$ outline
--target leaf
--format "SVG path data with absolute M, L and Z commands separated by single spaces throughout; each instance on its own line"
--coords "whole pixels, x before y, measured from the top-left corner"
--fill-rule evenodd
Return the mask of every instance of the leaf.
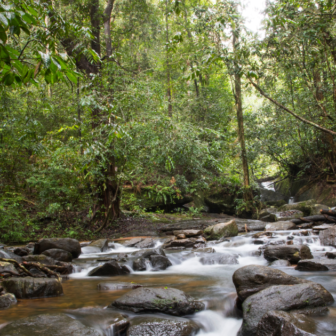
M 6 85 L 9 86 L 13 84 L 15 77 L 13 73 L 10 72 L 8 73 L 3 77 L 1 81 Z
M 4 14 L 0 13 L 0 22 L 1 22 L 5 25 L 3 26 L 8 26 L 8 21 Z

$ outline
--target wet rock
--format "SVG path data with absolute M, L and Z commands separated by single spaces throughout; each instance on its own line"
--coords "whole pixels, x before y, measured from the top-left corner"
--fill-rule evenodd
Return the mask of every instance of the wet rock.
M 143 287 L 142 285 L 134 283 L 122 282 L 117 282 L 113 283 L 99 283 L 97 287 L 99 289 L 97 290 L 108 291 L 118 290 L 129 289 L 134 289 L 138 288 Z
M 111 276 L 126 275 L 130 273 L 129 269 L 126 266 L 120 265 L 115 261 L 110 261 L 101 266 L 99 266 L 95 268 L 88 273 L 88 276 Z
M 160 335 L 187 336 L 193 336 L 198 332 L 199 328 L 197 324 L 187 319 L 181 318 L 168 318 L 149 316 L 142 317 L 136 317 L 130 320 L 130 328 L 128 329 L 127 336 L 156 336 Z
M 30 272 L 34 277 L 47 278 L 47 276 L 44 272 L 39 269 L 32 267 L 34 268 L 30 268 L 29 270 Z
M 186 237 L 186 235 L 184 234 L 180 234 L 176 235 L 176 238 L 179 239 L 185 239 Z
M 251 256 L 252 256 L 256 257 L 261 256 L 262 253 L 261 250 L 256 250 L 258 251 L 253 251 L 251 252 Z
M 267 224 L 266 227 L 266 231 L 279 231 L 295 229 L 296 227 L 296 225 L 290 221 L 278 221 L 280 222 L 271 223 Z
M 11 306 L 17 303 L 17 301 L 15 295 L 10 293 L 6 293 L 6 294 L 0 296 L 0 310 L 7 309 Z M 0 332 L 1 334 L 1 330 Z
M 295 269 L 301 271 L 327 271 L 332 270 L 332 271 L 336 270 L 336 260 L 328 259 L 319 259 L 315 260 L 302 260 L 298 262 L 298 264 Z
M 143 240 L 142 241 L 135 245 L 135 247 L 140 248 L 151 248 L 155 246 L 155 242 L 154 239 L 150 238 L 147 238 Z
M 183 291 L 173 288 L 166 288 L 139 288 L 127 293 L 112 303 L 113 306 L 119 309 L 132 311 L 137 313 L 140 312 L 159 312 L 172 315 L 179 316 L 190 314 L 192 314 L 205 308 L 205 306 L 202 302 L 194 300 L 194 299 L 186 295 Z
M 267 241 L 266 245 L 273 245 L 271 246 L 278 245 L 283 245 L 287 242 L 284 240 L 270 240 L 268 241 Z
M 336 252 L 327 252 L 325 255 L 327 258 L 332 259 L 336 259 Z
M 276 212 L 276 208 L 271 207 L 271 208 L 264 209 L 260 212 L 259 217 L 260 220 L 266 222 L 274 222 L 278 219 L 277 218 L 275 214 Z
M 134 246 L 144 240 L 144 238 L 134 238 L 130 240 L 125 242 L 123 245 L 126 247 L 136 247 Z
M 273 262 L 272 261 L 271 266 L 276 267 L 287 267 L 291 266 L 291 263 L 289 261 L 285 260 L 277 260 Z
M 336 226 L 320 231 L 319 236 L 321 244 L 321 245 L 326 246 L 331 246 L 336 247 Z
M 72 264 L 70 263 L 65 262 L 61 261 L 57 261 L 56 264 L 57 266 L 61 266 L 62 268 L 62 270 L 59 270 L 58 268 L 57 272 L 62 273 L 60 274 L 65 275 L 70 274 L 74 272 L 74 268 Z
M 294 240 L 294 236 L 289 236 L 288 235 L 287 240 Z
M 158 248 L 156 249 L 150 250 L 143 253 L 142 256 L 144 258 L 148 258 L 152 255 L 159 255 L 166 256 L 166 255 L 162 248 Z
M 333 225 L 327 224 L 321 224 L 323 225 L 314 226 L 313 230 L 316 231 L 323 231 L 325 230 L 333 227 Z
M 51 249 L 46 251 L 45 251 L 40 255 L 44 255 L 49 257 L 55 260 L 60 261 L 67 262 L 71 262 L 72 260 L 72 255 L 70 252 L 60 249 Z
M 203 231 L 201 230 L 177 230 L 172 233 L 176 236 L 182 234 L 186 236 L 184 237 L 194 237 L 199 236 L 203 234 Z
M 256 336 L 313 336 L 315 335 L 309 332 L 315 332 L 316 327 L 314 321 L 310 318 L 304 315 L 295 313 L 289 313 L 282 311 L 270 311 L 263 316 L 258 325 L 257 329 Z
M 262 237 L 267 237 L 271 238 L 273 235 L 273 233 L 268 231 L 264 231 L 257 233 L 252 236 L 253 237 L 251 238 L 258 239 Z
M 253 244 L 256 245 L 262 245 L 266 242 L 265 241 L 258 239 L 257 239 L 253 241 Z
M 293 219 L 301 218 L 304 217 L 304 213 L 302 211 L 298 210 L 290 210 L 286 211 L 278 212 L 274 215 L 276 216 L 276 221 L 287 221 Z
M 78 241 L 79 240 L 68 238 L 46 238 L 48 239 L 43 239 L 39 240 L 39 242 L 35 244 L 34 250 L 34 254 L 40 254 L 45 251 L 47 250 L 54 249 L 62 249 L 67 251 L 71 253 L 73 257 L 74 258 L 78 258 L 78 257 L 81 253 L 81 247 Z
M 1 330 L 0 334 L 4 336 L 30 336 L 34 335 L 63 336 L 67 335 L 76 336 L 100 336 L 100 333 L 93 328 L 85 326 L 78 321 L 64 314 L 44 314 L 20 319 L 10 323 Z
M 179 247 L 189 248 L 193 247 L 197 244 L 199 244 L 199 243 L 196 238 L 189 238 L 187 239 L 183 239 L 173 240 L 163 245 L 164 250 L 165 249 L 169 249 L 173 247 L 176 247 L 181 248 Z M 203 243 L 205 243 L 204 241 Z
M 81 249 L 83 247 L 85 247 L 91 244 L 93 242 L 90 241 L 88 242 L 80 242 Z
M 26 256 L 31 252 L 30 249 L 29 249 L 25 247 L 18 247 L 16 248 L 15 248 L 13 252 L 17 255 L 23 257 L 21 256 Z
M 264 255 L 265 259 L 271 262 L 280 259 L 287 260 L 293 264 L 295 264 L 300 260 L 299 247 L 298 247 L 294 245 L 290 246 L 286 245 L 282 246 L 283 245 L 279 246 L 267 246 L 264 251 Z
M 287 240 L 286 245 L 294 245 L 293 241 L 288 241 Z
M 311 283 L 310 281 L 291 276 L 279 270 L 264 266 L 254 265 L 249 265 L 238 269 L 234 272 L 233 277 L 233 282 L 236 288 L 237 293 L 239 298 L 242 302 L 247 298 L 252 295 L 269 287 L 276 285 L 294 285 L 307 283 Z
M 235 220 L 234 219 L 230 221 L 225 223 L 221 223 L 208 227 L 204 230 L 205 237 L 209 240 L 217 240 L 226 237 L 230 237 L 237 236 L 239 231 Z
M 89 245 L 82 248 L 82 253 L 84 254 L 97 253 L 106 252 L 104 251 L 108 250 L 108 240 L 106 239 L 100 239 L 95 241 L 94 241 L 90 244 Z
M 237 255 L 227 254 L 214 254 L 209 256 L 203 257 L 200 260 L 200 262 L 204 265 L 212 265 L 216 264 L 229 265 L 233 265 L 238 264 L 238 257 Z
M 194 252 L 199 253 L 213 253 L 215 252 L 214 248 L 210 247 L 205 247 L 203 248 L 196 248 L 194 251 Z
M 133 270 L 136 271 L 146 271 L 147 268 L 146 263 L 146 259 L 142 257 L 140 258 L 139 258 L 133 261 Z
M 33 262 L 40 263 L 44 265 L 55 265 L 55 263 L 56 261 L 48 256 L 47 256 L 43 254 L 39 255 L 30 255 L 23 257 L 22 258 L 23 262 Z
M 20 264 L 22 261 L 22 257 L 19 256 L 13 253 L 14 252 L 0 250 L 0 258 L 11 259 L 13 259 L 19 262 Z
M 309 247 L 306 245 L 302 245 L 300 249 L 300 258 L 303 259 L 312 259 L 314 258 Z
M 106 309 L 95 307 L 86 307 L 73 310 L 68 310 L 67 313 L 86 326 L 95 328 L 101 331 L 100 335 L 112 336 L 125 336 L 130 323 L 127 318 L 127 317 L 121 314 L 110 309 Z
M 151 264 L 153 268 L 153 270 L 157 271 L 159 270 L 163 270 L 167 269 L 170 266 L 172 266 L 172 264 L 169 259 L 165 256 L 159 255 L 151 255 L 149 258 Z
M 7 271 L 11 272 L 18 273 L 14 265 L 14 264 L 7 262 L 0 261 L 0 273 Z
M 53 297 L 63 295 L 63 289 L 61 284 L 58 279 L 52 278 L 38 278 L 27 277 L 23 278 L 9 278 L 3 280 L 2 285 L 7 292 L 12 293 L 19 299 L 29 299 L 36 298 Z
M 285 285 L 273 286 L 263 290 L 247 298 L 243 304 L 243 323 L 238 336 L 252 336 L 256 335 L 258 325 L 264 315 L 268 312 L 272 310 L 290 311 L 298 309 L 308 309 L 318 307 L 324 307 L 333 303 L 334 300 L 331 294 L 321 285 L 314 283 L 306 283 L 291 286 Z

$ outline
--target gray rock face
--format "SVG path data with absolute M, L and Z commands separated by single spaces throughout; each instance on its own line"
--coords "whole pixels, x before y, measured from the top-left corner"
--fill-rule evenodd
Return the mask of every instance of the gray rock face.
M 64 314 L 47 314 L 43 315 L 39 315 L 26 318 L 20 319 L 11 323 L 7 325 L 0 331 L 0 335 L 5 336 L 30 336 L 34 335 L 63 336 L 67 335 L 76 336 L 100 336 L 100 333 L 91 327 L 87 327 L 78 321 Z
M 295 264 L 300 260 L 299 247 L 294 245 L 292 245 L 274 246 L 270 245 L 265 248 L 264 255 L 265 259 L 272 262 L 273 261 L 281 259 L 283 260 L 287 260 L 293 264 Z
M 17 255 L 12 252 L 8 251 L 0 250 L 0 258 L 11 259 L 13 259 L 19 262 L 20 264 L 22 261 L 22 257 L 21 257 Z
M 216 264 L 229 265 L 233 265 L 238 264 L 238 257 L 237 255 L 227 254 L 212 254 L 214 255 L 207 256 L 200 258 L 200 262 L 204 265 L 212 265 Z
M 148 258 L 152 255 L 159 255 L 166 256 L 165 252 L 160 248 L 156 248 L 158 249 L 149 250 L 143 253 L 142 256 L 144 258 Z
M 159 255 L 151 255 L 149 258 L 151 264 L 153 268 L 153 270 L 157 271 L 159 270 L 163 270 L 167 269 L 170 266 L 172 266 L 172 264 L 169 259 L 165 256 Z
M 119 309 L 132 311 L 137 313 L 140 312 L 159 312 L 171 315 L 180 316 L 191 314 L 204 309 L 205 305 L 201 302 L 193 299 L 180 290 L 172 288 L 147 288 L 139 288 L 127 293 L 112 303 L 113 306 Z
M 22 257 L 22 260 L 25 262 L 35 262 L 40 263 L 44 265 L 55 265 L 56 261 L 50 257 L 43 254 L 39 255 L 30 255 Z
M 311 283 L 310 281 L 291 276 L 279 270 L 264 266 L 254 265 L 250 265 L 237 269 L 233 275 L 233 282 L 236 288 L 237 293 L 239 298 L 242 302 L 247 298 L 252 295 L 269 287 L 276 285 L 294 285 L 306 283 Z
M 331 294 L 321 285 L 313 283 L 307 283 L 289 286 L 273 286 L 263 290 L 247 298 L 243 304 L 243 323 L 238 336 L 252 336 L 256 335 L 259 322 L 266 313 L 272 310 L 276 310 L 287 311 L 308 309 L 318 307 L 324 307 L 333 303 L 334 300 Z
M 298 262 L 298 264 L 295 269 L 301 271 L 327 271 L 332 270 L 332 271 L 336 270 L 336 260 L 330 259 L 318 259 L 314 260 L 302 260 Z
M 150 317 L 136 317 L 131 320 L 131 324 L 129 330 L 128 328 L 127 336 L 187 336 L 191 336 L 195 335 L 199 328 L 197 324 L 187 319 L 181 318 L 172 318 Z
M 120 265 L 115 261 L 110 261 L 101 266 L 99 266 L 95 268 L 88 273 L 88 276 L 111 276 L 126 275 L 130 273 L 129 269 L 126 266 Z
M 96 253 L 105 252 L 108 248 L 108 240 L 106 239 L 101 239 L 97 240 L 84 247 L 82 247 L 82 253 L 87 254 L 92 253 Z
M 147 268 L 146 263 L 146 259 L 142 257 L 141 258 L 137 258 L 137 259 L 133 261 L 133 270 L 136 271 L 146 271 Z
M 6 293 L 6 294 L 0 296 L 0 310 L 4 309 L 8 309 L 11 306 L 17 303 L 17 301 L 15 295 L 10 293 Z
M 331 246 L 336 247 L 336 226 L 320 231 L 319 236 L 321 244 L 322 245 L 327 246 Z
M 296 228 L 296 225 L 290 221 L 280 221 L 278 222 L 270 223 L 266 225 L 266 231 L 275 231 L 290 230 Z
M 184 237 L 194 237 L 199 236 L 203 234 L 203 231 L 201 230 L 177 230 L 172 233 L 176 236 L 180 235 L 181 234 L 186 236 Z
M 305 315 L 293 313 L 289 313 L 281 311 L 270 311 L 263 316 L 258 325 L 257 330 L 256 336 L 315 336 L 310 332 L 315 332 L 315 324 L 313 320 Z
M 71 262 L 73 258 L 72 259 L 72 255 L 70 252 L 60 249 L 52 249 L 45 251 L 40 255 L 44 255 L 58 261 L 69 262 Z
M 29 299 L 36 298 L 53 297 L 63 295 L 63 290 L 62 285 L 57 279 L 49 278 L 38 278 L 26 277 L 24 278 L 13 278 L 5 279 L 2 283 L 2 285 L 7 292 L 12 293 L 19 299 Z
M 34 250 L 34 254 L 40 254 L 45 251 L 47 250 L 54 249 L 62 249 L 67 251 L 71 253 L 73 257 L 73 258 L 77 258 L 81 253 L 81 248 L 80 244 L 77 239 L 65 238 L 50 238 L 46 239 L 43 239 L 39 240 L 39 242 L 35 244 Z

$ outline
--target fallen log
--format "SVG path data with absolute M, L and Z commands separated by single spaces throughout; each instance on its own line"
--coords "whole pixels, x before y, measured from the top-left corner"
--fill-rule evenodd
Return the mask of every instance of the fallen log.
M 61 279 L 58 273 L 55 272 L 50 269 L 48 265 L 48 267 L 40 263 L 36 262 L 24 262 L 22 263 L 28 267 L 32 267 L 36 268 L 40 270 L 44 273 L 49 277 L 51 276 L 55 276 L 60 282 L 61 280 Z M 55 265 L 56 269 L 58 267 L 60 267 Z
M 296 219 L 292 219 L 291 222 L 293 222 L 295 224 L 299 224 L 313 222 L 320 222 L 318 221 L 327 222 L 336 222 L 336 217 L 332 216 L 319 215 L 315 215 L 313 216 L 309 216 L 301 218 Z
M 334 210 L 322 210 L 321 208 L 320 213 L 326 215 L 336 216 L 336 211 Z
M 19 268 L 25 273 L 29 275 L 28 276 L 34 277 L 32 273 L 28 270 L 21 264 L 17 261 L 12 259 L 0 258 L 0 261 L 9 262 L 7 263 L 12 263 Z

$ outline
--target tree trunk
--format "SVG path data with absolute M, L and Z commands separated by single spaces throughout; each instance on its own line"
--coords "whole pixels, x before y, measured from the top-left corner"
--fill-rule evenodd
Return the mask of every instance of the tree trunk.
M 241 149 L 242 164 L 243 168 L 244 180 L 244 190 L 245 188 L 244 196 L 244 200 L 248 201 L 252 200 L 252 195 L 250 189 L 250 184 L 248 163 L 246 151 L 244 131 L 243 110 L 242 106 L 241 85 L 241 80 L 240 71 L 236 58 L 234 64 L 234 71 L 235 93 L 236 109 L 237 113 L 238 129 L 239 138 Z M 233 47 L 235 55 L 239 46 L 237 41 L 236 32 L 233 32 Z
M 106 45 L 106 54 L 108 58 L 112 55 L 112 49 L 111 30 L 111 15 L 113 8 L 115 0 L 109 0 L 106 7 L 104 11 L 104 29 Z
M 166 13 L 165 17 L 166 23 L 166 57 L 167 77 L 167 88 L 168 108 L 168 116 L 171 117 L 172 117 L 172 101 L 171 82 L 171 72 L 169 58 L 169 32 L 168 13 L 168 0 L 166 0 Z

